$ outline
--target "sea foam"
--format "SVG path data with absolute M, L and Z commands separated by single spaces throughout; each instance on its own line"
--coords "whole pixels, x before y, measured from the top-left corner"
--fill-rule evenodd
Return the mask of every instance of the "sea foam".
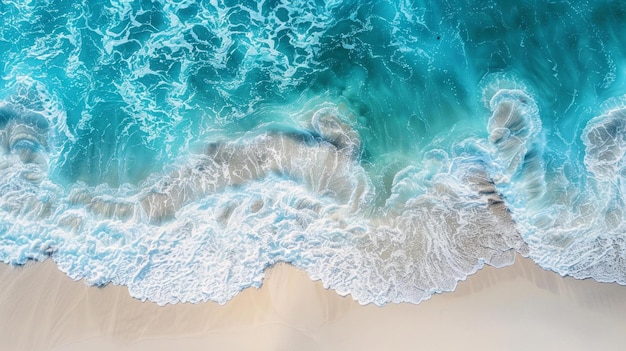
M 426 170 L 411 166 L 397 175 L 387 205 L 379 210 L 374 207 L 371 182 L 360 163 L 358 134 L 336 116 L 340 110 L 324 104 L 312 117 L 313 131 L 271 131 L 250 138 L 209 143 L 201 154 L 190 154 L 180 166 L 150 186 L 113 189 L 107 186 L 90 187 L 78 184 L 56 194 L 49 213 L 39 220 L 55 228 L 33 239 L 29 246 L 39 248 L 40 253 L 14 252 L 7 258 L 10 246 L 5 251 L 5 261 L 35 259 L 51 255 L 60 268 L 76 279 L 81 278 L 92 284 L 114 283 L 128 285 L 131 295 L 163 304 L 184 301 L 196 302 L 209 299 L 223 303 L 245 287 L 261 285 L 264 268 L 278 262 L 289 262 L 305 270 L 314 278 L 343 294 L 349 293 L 363 303 L 418 302 L 437 292 L 453 290 L 457 282 L 487 263 L 498 266 L 511 264 L 515 250 L 525 253 L 525 245 L 519 238 L 481 159 L 471 155 L 457 155 L 457 161 L 442 151 L 433 153 L 435 165 Z M 11 216 L 21 220 L 28 217 L 20 213 Z M 41 193 L 42 189 L 34 187 L 33 193 Z M 20 245 L 16 237 L 13 248 Z

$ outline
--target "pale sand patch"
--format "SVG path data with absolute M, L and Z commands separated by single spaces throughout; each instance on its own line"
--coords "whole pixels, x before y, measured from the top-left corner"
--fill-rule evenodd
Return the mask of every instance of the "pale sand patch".
M 541 269 L 528 259 L 519 257 L 514 265 L 500 269 L 487 267 L 460 284 L 455 292 L 438 295 L 418 305 L 390 304 L 384 307 L 359 305 L 349 297 L 342 297 L 310 280 L 305 273 L 285 264 L 272 268 L 262 289 L 248 289 L 223 306 L 212 303 L 159 306 L 131 298 L 125 287 L 111 286 L 104 288 L 86 287 L 80 282 L 72 282 L 50 262 L 30 264 L 21 268 L 13 268 L 0 263 L 0 350 L 273 350 L 602 350 L 622 350 L 626 333 L 626 287 L 561 277 Z

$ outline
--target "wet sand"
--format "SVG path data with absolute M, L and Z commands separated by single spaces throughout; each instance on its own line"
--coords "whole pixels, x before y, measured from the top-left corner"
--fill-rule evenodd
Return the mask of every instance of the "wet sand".
M 514 265 L 499 269 L 486 267 L 460 284 L 455 292 L 437 295 L 421 304 L 389 304 L 383 307 L 360 305 L 349 296 L 343 297 L 310 280 L 305 273 L 285 264 L 270 268 L 262 289 L 247 289 L 223 306 L 213 303 L 168 305 L 164 307 L 131 298 L 122 286 L 88 287 L 65 276 L 50 260 L 15 268 L 0 263 L 0 350 L 260 350 L 591 350 L 622 350 L 626 331 L 626 286 L 560 277 L 555 273 L 542 270 L 529 259 L 518 257 Z

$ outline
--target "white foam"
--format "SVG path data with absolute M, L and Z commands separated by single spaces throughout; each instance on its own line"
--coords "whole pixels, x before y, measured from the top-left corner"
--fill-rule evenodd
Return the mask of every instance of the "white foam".
M 588 170 L 593 173 L 596 179 L 603 182 L 608 182 L 617 186 L 623 179 L 626 168 L 626 108 L 610 110 L 607 114 L 596 117 L 590 120 L 583 130 L 582 139 L 585 146 L 585 152 L 584 163 Z
M 626 272 L 615 267 L 623 266 L 626 249 L 623 181 L 626 147 L 624 136 L 626 114 L 623 109 L 614 109 L 589 121 L 582 134 L 582 138 L 585 148 L 584 165 L 589 173 L 576 179 L 566 174 L 567 166 L 552 170 L 548 179 L 543 159 L 541 125 L 536 106 L 526 93 L 515 90 L 500 90 L 491 97 L 490 103 L 493 113 L 488 125 L 490 141 L 493 145 L 493 158 L 496 162 L 494 178 L 499 189 L 503 194 L 517 228 L 529 246 L 529 256 L 543 267 L 562 274 L 582 278 L 592 277 L 597 280 L 626 283 Z
M 5 247 L 0 247 L 3 261 L 14 263 L 51 256 L 70 277 L 98 285 L 110 283 L 127 285 L 132 296 L 161 304 L 211 300 L 224 303 L 245 287 L 261 285 L 265 268 L 277 262 L 291 262 L 339 293 L 350 294 L 361 303 L 420 302 L 435 293 L 454 289 L 457 282 L 486 264 L 500 266 L 512 263 L 515 251 L 525 252 L 525 246 L 517 234 L 487 173 L 482 158 L 468 156 L 476 147 L 469 144 L 458 148 L 468 153 L 450 155 L 442 150 L 432 153 L 432 163 L 423 167 L 409 166 L 395 177 L 387 207 L 377 210 L 374 205 L 371 182 L 358 159 L 358 136 L 338 114 L 340 110 L 323 105 L 308 123 L 321 137 L 305 132 L 270 131 L 239 139 L 208 145 L 203 153 L 186 157 L 166 175 L 155 175 L 156 182 L 143 188 L 131 186 L 112 188 L 106 185 L 93 187 L 75 183 L 65 192 L 47 181 L 32 186 L 27 193 L 49 207 L 46 214 L 33 219 L 21 211 L 2 210 L 2 223 L 15 223 L 1 228 Z M 31 203 L 21 207 L 34 211 Z

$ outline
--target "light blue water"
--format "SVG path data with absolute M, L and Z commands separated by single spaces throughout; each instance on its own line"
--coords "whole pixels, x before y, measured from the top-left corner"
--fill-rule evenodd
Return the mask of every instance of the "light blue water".
M 350 294 L 361 303 L 419 302 L 438 292 L 453 290 L 458 282 L 487 264 L 501 267 L 512 263 L 516 252 L 529 256 L 543 267 L 565 275 L 626 284 L 626 5 L 620 1 L 527 1 L 520 5 L 509 1 L 180 1 L 0 1 L 0 149 L 0 260 L 13 265 L 50 257 L 71 277 L 99 285 L 111 283 L 127 285 L 132 296 L 161 304 L 210 300 L 224 303 L 246 287 L 261 285 L 265 268 L 279 262 L 290 262 L 341 294 Z

